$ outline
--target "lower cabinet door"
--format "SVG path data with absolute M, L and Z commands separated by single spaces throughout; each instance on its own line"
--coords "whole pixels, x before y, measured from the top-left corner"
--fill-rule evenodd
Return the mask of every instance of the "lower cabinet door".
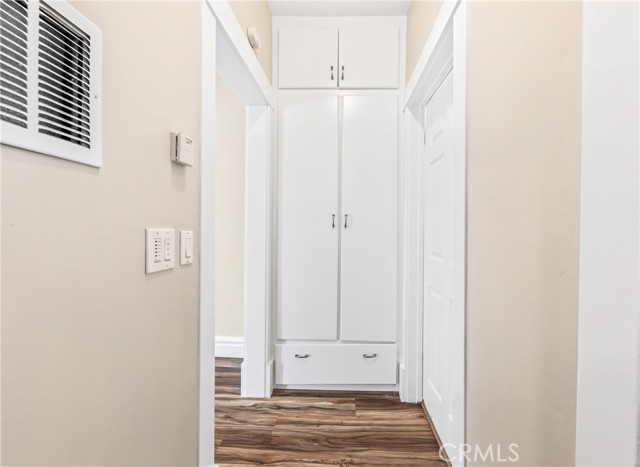
M 397 384 L 397 348 L 395 344 L 287 344 L 276 344 L 276 384 L 297 385 L 386 384 Z

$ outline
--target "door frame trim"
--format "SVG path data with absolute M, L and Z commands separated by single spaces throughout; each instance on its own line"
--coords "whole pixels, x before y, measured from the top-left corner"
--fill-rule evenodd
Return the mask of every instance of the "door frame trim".
M 453 440 L 443 440 L 453 465 L 464 465 L 464 461 L 455 459 L 455 448 L 465 442 L 466 436 L 466 220 L 466 168 L 467 152 L 466 148 L 467 30 L 467 0 L 445 0 L 429 37 L 407 86 L 403 120 L 405 139 L 402 164 L 404 180 L 403 187 L 404 218 L 403 223 L 404 247 L 402 251 L 405 277 L 402 301 L 402 329 L 400 371 L 400 397 L 407 402 L 422 402 L 423 296 L 423 214 L 424 168 L 422 162 L 424 134 L 422 110 L 452 68 L 454 83 L 454 122 L 453 225 L 453 293 L 454 298 L 452 330 L 453 347 L 452 352 Z
M 251 359 L 252 379 L 243 378 L 243 396 L 268 397 L 271 393 L 273 366 L 268 361 L 272 358 L 271 343 L 269 338 L 271 309 L 269 303 L 271 253 L 268 249 L 272 219 L 270 200 L 264 196 L 270 191 L 270 170 L 271 146 L 270 129 L 273 112 L 271 84 L 249 44 L 241 27 L 227 2 L 206 0 L 202 3 L 201 84 L 200 170 L 201 182 L 200 207 L 200 245 L 199 334 L 198 352 L 199 358 L 198 409 L 198 466 L 203 467 L 214 466 L 215 354 L 215 186 L 216 134 L 214 130 L 216 122 L 216 74 L 220 73 L 236 95 L 247 108 L 245 166 L 245 212 L 252 215 L 245 224 L 245 248 L 251 247 L 252 256 L 245 255 L 245 287 L 244 310 L 245 334 L 245 364 Z M 246 337 L 259 336 L 256 340 Z

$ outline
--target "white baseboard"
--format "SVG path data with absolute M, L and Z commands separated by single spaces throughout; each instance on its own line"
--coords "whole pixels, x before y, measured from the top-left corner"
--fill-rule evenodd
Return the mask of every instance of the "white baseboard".
M 215 357 L 240 358 L 244 358 L 244 337 L 217 337 L 215 339 Z
M 247 380 L 246 375 L 246 361 L 243 360 L 242 364 L 241 365 L 241 396 L 243 397 L 247 397 L 246 394 L 247 390 L 246 389 L 246 384 Z
M 274 359 L 271 359 L 267 365 L 266 382 L 266 387 L 268 396 L 269 398 L 273 394 L 274 384 Z

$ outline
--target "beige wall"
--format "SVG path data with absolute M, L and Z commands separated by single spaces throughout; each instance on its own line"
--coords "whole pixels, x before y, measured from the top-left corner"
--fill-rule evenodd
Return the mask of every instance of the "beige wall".
M 218 76 L 216 84 L 216 159 L 215 194 L 216 240 L 215 253 L 216 257 L 215 278 L 216 336 L 243 337 L 244 287 L 244 242 L 245 136 L 245 107 L 236 97 L 228 85 Z
M 442 0 L 412 0 L 407 15 L 406 72 L 406 80 L 409 80 L 435 22 L 436 19 L 442 5 Z
M 144 230 L 148 226 L 199 230 L 199 159 L 194 168 L 179 167 L 169 161 L 169 132 L 181 129 L 196 138 L 200 130 L 200 71 L 201 5 L 196 2 L 91 2 L 74 2 L 74 6 L 102 29 L 104 40 L 103 73 L 103 169 L 98 169 L 2 146 L 2 280 L 2 465 L 65 465 L 192 466 L 197 464 L 198 390 L 198 251 L 193 265 L 146 276 Z M 180 68 L 170 57 L 181 57 Z
M 256 27 L 261 40 L 261 45 L 260 49 L 254 51 L 270 82 L 272 78 L 272 14 L 267 0 L 229 0 L 229 4 L 246 35 L 248 27 Z
M 581 85 L 581 3 L 575 2 L 471 2 L 469 7 L 468 52 L 468 222 L 467 425 L 468 441 L 485 447 L 491 443 L 519 443 L 520 466 L 573 466 L 575 439 L 576 353 L 577 324 Z

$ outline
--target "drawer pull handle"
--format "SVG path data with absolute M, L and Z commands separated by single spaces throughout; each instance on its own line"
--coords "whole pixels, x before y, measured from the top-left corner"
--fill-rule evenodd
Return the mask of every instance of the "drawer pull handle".
M 306 354 L 302 355 L 298 354 L 295 354 L 295 358 L 300 359 L 304 359 L 309 358 L 310 354 Z
M 363 358 L 368 359 L 375 358 L 379 355 L 376 353 L 372 353 L 374 354 L 363 354 Z

